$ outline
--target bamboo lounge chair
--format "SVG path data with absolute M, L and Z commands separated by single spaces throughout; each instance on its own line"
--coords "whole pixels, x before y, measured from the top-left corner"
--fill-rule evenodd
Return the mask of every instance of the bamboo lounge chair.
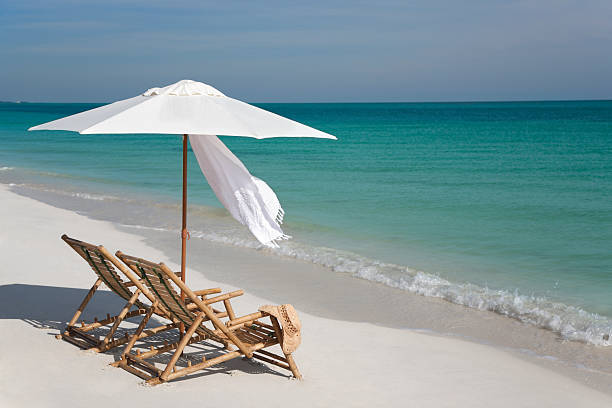
M 178 342 L 157 347 L 143 353 L 139 351 L 132 353 L 133 340 L 127 345 L 121 360 L 114 364 L 146 380 L 148 384 L 154 385 L 173 380 L 243 355 L 248 358 L 256 358 L 290 371 L 295 378 L 302 378 L 291 354 L 283 352 L 284 357 L 263 349 L 282 343 L 283 332 L 278 320 L 273 315 L 260 311 L 236 318 L 230 299 L 242 295 L 242 290 L 236 291 L 210 298 L 193 291 L 162 263 L 158 264 L 117 252 L 116 256 L 133 270 L 144 281 L 159 303 L 163 305 L 173 319 L 184 324 L 186 331 Z M 186 367 L 177 369 L 176 365 L 186 346 L 204 340 L 210 340 L 223 344 L 228 352 L 210 359 L 202 358 L 202 363 L 192 364 L 188 359 Z M 173 353 L 170 360 L 162 370 L 145 360 L 166 352 Z M 174 285 L 180 289 L 196 307 L 190 308 L 176 291 Z M 209 306 L 222 301 L 225 307 L 225 312 L 221 313 Z M 258 319 L 269 317 L 271 324 L 266 324 Z M 213 326 L 212 330 L 202 323 L 209 320 Z M 221 317 L 229 317 L 228 321 L 224 323 Z M 138 331 L 133 335 L 134 340 L 139 335 Z M 233 345 L 238 349 L 233 352 Z
M 63 332 L 55 337 L 65 340 L 82 348 L 99 352 L 103 352 L 129 341 L 129 336 L 114 337 L 122 321 L 136 316 L 145 315 L 142 321 L 148 321 L 153 312 L 167 318 L 166 311 L 161 308 L 153 308 L 141 302 L 138 298 L 141 293 L 154 300 L 153 296 L 139 282 L 135 283 L 131 280 L 123 281 L 116 270 L 120 270 L 125 274 L 131 274 L 129 270 L 102 246 L 98 246 L 71 238 L 64 234 L 61 238 L 85 260 L 98 277 L 79 306 Z M 117 315 L 112 316 L 108 313 L 102 321 L 95 317 L 93 322 L 87 323 L 82 321 L 80 326 L 77 326 L 77 321 L 92 298 L 102 282 L 112 291 L 127 302 Z M 140 338 L 174 328 L 176 324 L 172 323 L 144 331 L 144 326 L 140 334 Z M 107 334 L 102 338 L 92 335 L 92 330 L 112 324 Z M 137 287 L 135 291 L 131 291 L 133 287 Z

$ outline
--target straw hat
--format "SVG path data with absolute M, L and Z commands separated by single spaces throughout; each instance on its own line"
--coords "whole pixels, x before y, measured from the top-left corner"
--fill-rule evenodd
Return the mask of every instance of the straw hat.
M 261 306 L 258 310 L 269 314 L 277 318 L 281 326 L 283 334 L 281 345 L 281 347 L 284 353 L 289 354 L 295 351 L 301 343 L 301 323 L 295 310 L 291 303 L 278 306 L 268 305 Z

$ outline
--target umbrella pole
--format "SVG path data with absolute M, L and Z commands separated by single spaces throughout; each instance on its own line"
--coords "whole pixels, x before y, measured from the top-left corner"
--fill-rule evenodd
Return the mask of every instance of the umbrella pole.
M 188 146 L 187 148 L 188 139 L 186 133 L 183 136 L 183 152 L 182 165 L 183 169 L 182 174 L 182 225 L 181 238 L 182 242 L 181 265 L 181 280 L 185 282 L 186 248 L 186 241 L 189 235 L 186 228 L 187 208 L 187 156 Z M 185 293 L 182 293 L 183 298 Z
M 183 134 L 183 146 L 182 169 L 182 219 L 181 242 L 181 278 L 182 282 L 185 282 L 186 266 L 186 240 L 190 237 L 186 227 L 187 223 L 187 162 L 188 142 L 188 138 L 187 134 Z M 180 323 L 180 330 L 181 336 L 185 329 L 184 324 Z M 184 302 L 185 297 L 185 293 L 181 289 L 181 298 Z

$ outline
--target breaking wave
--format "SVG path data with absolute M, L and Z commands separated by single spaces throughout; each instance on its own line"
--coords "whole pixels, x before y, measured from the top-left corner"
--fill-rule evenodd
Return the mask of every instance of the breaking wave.
M 193 231 L 191 236 L 221 243 L 250 248 L 254 248 L 281 256 L 302 260 L 328 268 L 335 272 L 346 273 L 352 276 L 404 290 L 419 295 L 440 298 L 456 304 L 484 311 L 490 311 L 558 333 L 565 339 L 584 342 L 601 346 L 612 346 L 612 319 L 595 313 L 588 312 L 580 308 L 551 300 L 544 297 L 521 294 L 517 291 L 499 290 L 468 283 L 453 283 L 439 276 L 405 266 L 382 262 L 350 252 L 331 248 L 307 246 L 293 241 L 286 242 L 279 248 L 265 248 L 252 239 L 226 236 L 219 234 Z

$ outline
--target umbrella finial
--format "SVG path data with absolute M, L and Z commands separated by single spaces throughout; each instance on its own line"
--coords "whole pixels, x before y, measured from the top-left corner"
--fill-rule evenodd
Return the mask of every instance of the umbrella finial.
M 148 89 L 147 91 L 143 93 L 143 96 L 167 95 L 178 96 L 189 96 L 202 95 L 223 97 L 225 95 L 215 88 L 207 84 L 191 80 L 182 80 L 162 88 L 157 87 Z

